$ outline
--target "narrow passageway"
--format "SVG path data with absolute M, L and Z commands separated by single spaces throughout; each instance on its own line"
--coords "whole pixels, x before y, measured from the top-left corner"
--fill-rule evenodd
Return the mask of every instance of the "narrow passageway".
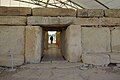
M 56 61 L 64 61 L 64 59 L 60 51 L 60 47 L 59 49 L 58 46 L 55 44 L 49 44 L 48 46 L 48 50 L 46 50 L 44 51 L 44 55 L 42 61 L 43 62 L 44 62 L 51 61 L 49 62 Z

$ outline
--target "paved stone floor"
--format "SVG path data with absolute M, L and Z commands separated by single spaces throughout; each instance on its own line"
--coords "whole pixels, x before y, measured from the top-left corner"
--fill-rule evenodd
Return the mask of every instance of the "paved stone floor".
M 16 71 L 11 72 L 9 69 L 1 68 L 0 69 L 0 80 L 120 80 L 120 68 L 118 67 L 102 67 L 98 66 L 98 67 L 83 65 L 82 63 L 42 63 L 40 64 L 27 64 L 17 68 Z
M 44 50 L 44 55 L 42 61 L 42 63 L 48 63 L 51 62 L 49 63 L 56 62 L 66 62 L 62 56 L 60 50 L 60 48 L 57 48 L 59 47 L 55 44 L 49 44 L 48 49 L 49 50 Z

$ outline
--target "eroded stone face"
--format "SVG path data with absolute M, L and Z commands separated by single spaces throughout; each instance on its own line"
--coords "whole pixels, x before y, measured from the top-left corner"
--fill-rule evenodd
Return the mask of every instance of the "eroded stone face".
M 120 9 L 108 9 L 103 11 L 105 11 L 105 17 L 113 17 L 120 18 Z
M 77 12 L 77 17 L 103 17 L 104 15 L 104 13 L 102 9 L 79 9 Z
M 79 25 L 72 25 L 68 26 L 68 28 L 66 29 L 65 42 L 65 56 L 68 61 L 72 62 L 76 62 L 82 60 L 80 58 L 82 53 L 81 42 L 81 26 Z
M 117 27 L 111 31 L 111 39 L 112 51 L 115 52 L 120 52 L 120 28 L 118 27 Z
M 31 15 L 31 8 L 23 7 L 0 7 L 0 16 L 22 16 Z
M 76 16 L 76 13 L 74 9 L 70 9 L 58 8 L 33 8 L 33 13 L 32 11 L 34 17 L 35 16 L 72 16 L 70 17 Z
M 39 63 L 41 59 L 42 49 L 42 28 L 39 26 L 27 26 L 26 29 L 26 45 L 25 43 L 26 46 L 25 47 L 26 51 L 25 49 L 25 54 L 26 62 L 29 63 Z
M 12 56 L 13 54 L 13 60 L 14 64 L 12 65 L 16 66 L 20 65 L 24 63 L 24 40 L 25 26 L 0 26 L 0 65 L 3 66 L 11 66 L 12 64 L 11 54 Z
M 83 63 L 97 65 L 108 65 L 110 63 L 110 59 L 108 55 L 106 54 L 96 54 L 90 53 L 88 54 L 82 54 L 82 59 Z
M 0 25 L 3 25 L 7 26 L 5 25 L 14 26 L 23 26 L 24 25 L 25 26 L 27 22 L 27 21 L 26 17 L 20 16 L 0 16 Z
M 82 44 L 83 50 L 86 54 L 86 52 L 94 53 L 98 52 L 96 53 L 101 52 L 110 52 L 111 51 L 110 48 L 110 32 L 109 28 L 102 27 L 102 28 L 88 27 L 82 27 Z

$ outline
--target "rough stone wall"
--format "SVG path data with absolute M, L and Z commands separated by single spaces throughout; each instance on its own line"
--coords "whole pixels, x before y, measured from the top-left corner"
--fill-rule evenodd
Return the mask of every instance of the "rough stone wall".
M 120 28 L 120 10 L 118 9 L 111 9 L 107 10 L 97 9 L 81 9 L 76 11 L 71 9 L 65 9 L 45 8 L 33 8 L 35 9 L 20 7 L 22 8 L 14 7 L 0 7 L 0 59 L 0 66 L 11 66 L 11 54 L 16 54 L 12 57 L 14 57 L 14 66 L 22 65 L 22 64 L 26 62 L 33 63 L 39 63 L 41 58 L 41 56 L 43 49 L 43 33 L 42 28 L 51 28 L 51 27 L 57 30 L 61 29 L 62 30 L 61 34 L 60 43 L 62 55 L 66 57 L 65 58 L 71 62 L 76 62 L 82 60 L 83 63 L 97 65 L 107 65 L 110 63 L 120 63 L 120 37 L 119 35 L 120 31 L 119 26 Z M 68 28 L 65 30 L 66 26 Z M 49 12 L 52 11 L 52 13 Z

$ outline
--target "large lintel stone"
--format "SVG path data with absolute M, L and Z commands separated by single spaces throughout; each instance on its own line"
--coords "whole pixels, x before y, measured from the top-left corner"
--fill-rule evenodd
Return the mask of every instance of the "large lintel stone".
M 31 8 L 23 7 L 0 7 L 0 16 L 24 16 L 31 15 Z
M 65 57 L 68 61 L 72 62 L 76 62 L 82 60 L 80 58 L 82 53 L 81 42 L 81 26 L 79 25 L 72 25 L 68 26 L 68 28 L 66 29 L 65 42 Z
M 105 17 L 111 17 L 120 18 L 120 9 L 108 9 L 103 11 L 105 11 Z
M 25 26 L 0 26 L 0 66 L 6 66 L 10 67 L 12 64 L 12 58 L 11 58 L 13 54 L 13 60 L 14 64 L 13 65 L 15 66 L 20 65 L 24 63 L 24 40 Z
M 76 13 L 74 9 L 70 9 L 58 8 L 33 8 L 33 13 L 32 11 L 34 17 L 35 16 L 73 16 L 71 17 L 76 16 Z
M 96 53 L 103 52 L 110 52 L 111 51 L 110 46 L 110 32 L 109 28 L 104 27 L 100 28 L 90 27 L 82 27 L 82 43 L 83 51 L 86 52 L 94 53 L 98 52 Z
M 77 11 L 77 17 L 103 17 L 104 15 L 104 13 L 102 9 L 80 9 L 78 10 Z
M 111 29 L 111 39 L 112 51 L 115 52 L 120 52 L 120 28 L 119 27 L 115 27 L 112 31 Z
M 5 25 L 9 26 L 8 25 L 13 26 L 16 25 L 14 26 L 19 26 L 26 25 L 27 20 L 26 17 L 20 16 L 0 16 L 0 25 Z
M 25 47 L 26 51 L 25 49 L 25 54 L 26 62 L 29 63 L 39 63 L 41 59 L 42 49 L 42 28 L 39 26 L 27 26 L 26 29 L 26 45 L 25 43 L 26 46 Z
M 30 16 L 32 17 L 28 17 L 27 20 L 27 24 L 30 25 L 34 25 L 47 26 L 53 26 L 51 27 L 58 26 L 64 26 L 72 24 L 73 21 L 75 17 L 46 17 L 34 16 Z
M 97 65 L 103 65 L 101 66 L 108 65 L 110 63 L 110 59 L 108 55 L 106 54 L 98 54 L 90 53 L 88 54 L 82 54 L 82 59 L 83 63 Z

